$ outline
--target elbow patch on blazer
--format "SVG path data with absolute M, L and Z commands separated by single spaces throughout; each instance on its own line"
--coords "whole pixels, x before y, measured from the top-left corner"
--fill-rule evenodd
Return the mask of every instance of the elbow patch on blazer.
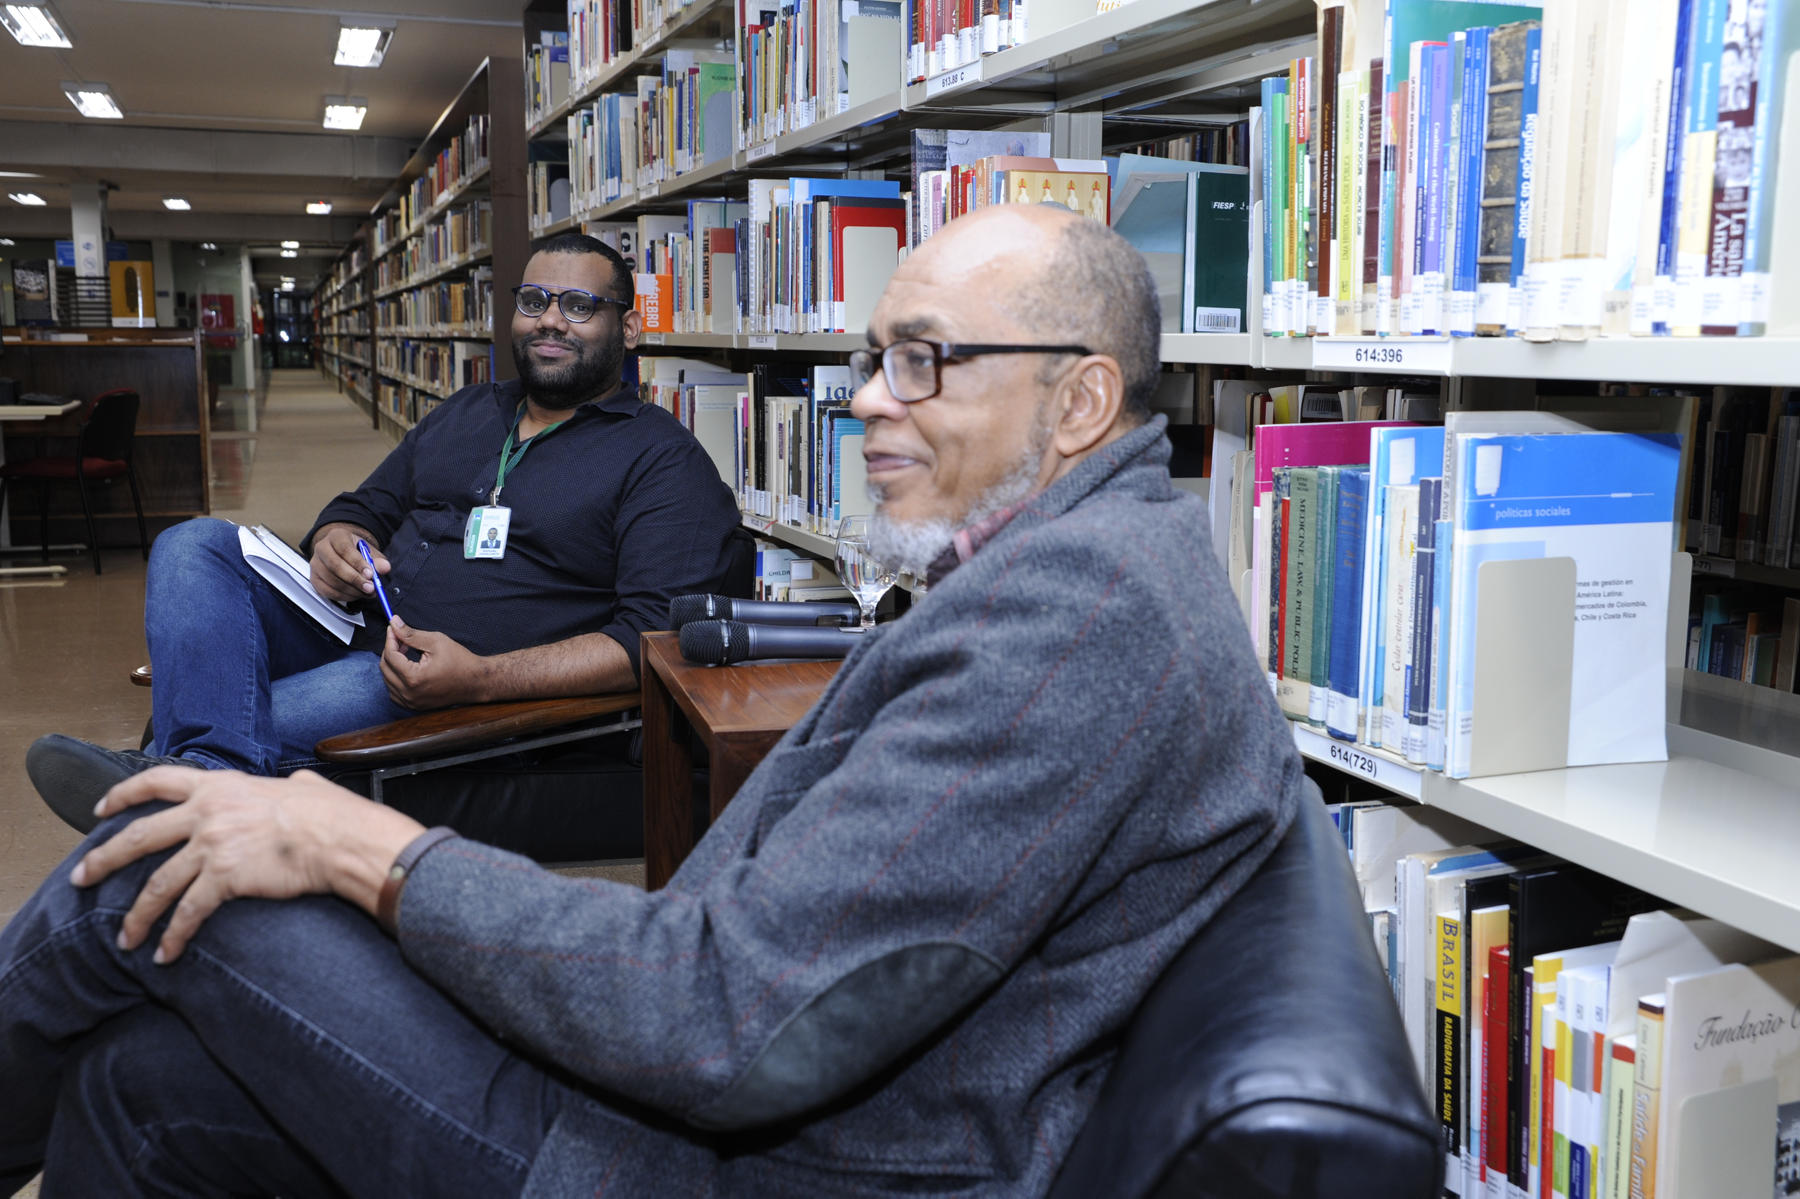
M 752 1127 L 799 1115 L 862 1082 L 935 1030 L 1003 976 L 999 964 L 965 945 L 940 942 L 906 947 L 867 963 L 832 984 L 787 1020 L 744 1072 L 716 1100 L 689 1117 L 699 1127 L 722 1130 Z

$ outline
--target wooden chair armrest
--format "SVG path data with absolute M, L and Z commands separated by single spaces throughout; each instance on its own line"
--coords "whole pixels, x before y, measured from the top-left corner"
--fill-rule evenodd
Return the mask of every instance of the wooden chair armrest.
M 545 732 L 601 716 L 625 712 L 641 705 L 639 691 L 588 696 L 469 705 L 444 709 L 321 740 L 314 748 L 318 759 L 340 765 L 371 768 L 432 756 L 442 756 L 486 747 L 501 739 Z
M 135 668 L 130 675 L 130 682 L 135 686 L 148 688 L 152 686 L 152 671 L 150 666 L 146 664 Z

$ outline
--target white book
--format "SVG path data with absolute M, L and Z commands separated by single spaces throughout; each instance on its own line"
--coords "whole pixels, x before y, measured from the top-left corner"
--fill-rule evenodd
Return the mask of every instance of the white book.
M 1411 664 L 1412 630 L 1412 599 L 1417 551 L 1418 487 L 1414 485 L 1388 486 L 1384 509 L 1384 587 L 1379 614 L 1385 631 L 1385 651 L 1383 657 L 1383 695 L 1380 713 L 1382 746 L 1399 753 L 1407 726 L 1406 707 L 1408 669 Z
M 1668 980 L 1657 1139 L 1656 1196 L 1660 1199 L 1732 1199 L 1750 1192 L 1725 1180 L 1760 1179 L 1760 1195 L 1778 1193 L 1774 1155 L 1776 1130 L 1791 1138 L 1800 1119 L 1800 976 L 1800 957 L 1787 956 L 1752 966 L 1735 964 Z M 1709 1118 L 1708 1107 L 1753 1096 L 1752 1109 L 1721 1125 Z M 1677 1184 L 1710 1176 L 1715 1180 L 1703 1193 Z M 1706 1128 L 1710 1137 L 1691 1136 L 1688 1126 Z
M 264 526 L 240 526 L 238 530 L 240 547 L 246 562 L 278 591 L 344 644 L 350 643 L 355 628 L 365 626 L 364 617 L 359 613 L 349 612 L 317 591 L 313 585 L 307 560 Z

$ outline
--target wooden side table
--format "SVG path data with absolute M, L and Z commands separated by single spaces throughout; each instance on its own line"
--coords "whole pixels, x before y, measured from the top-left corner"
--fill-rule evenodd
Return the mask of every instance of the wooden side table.
M 706 748 L 710 763 L 709 811 L 715 820 L 760 760 L 813 705 L 841 666 L 841 661 L 759 661 L 719 667 L 690 664 L 680 654 L 676 632 L 656 632 L 641 636 L 641 665 L 644 757 L 643 779 L 646 886 L 653 890 L 664 885 L 697 841 L 692 812 L 692 735 Z

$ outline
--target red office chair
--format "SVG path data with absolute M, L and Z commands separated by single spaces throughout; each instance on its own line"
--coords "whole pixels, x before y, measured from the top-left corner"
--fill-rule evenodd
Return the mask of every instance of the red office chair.
M 140 399 L 134 389 L 118 389 L 98 395 L 79 432 L 75 455 L 47 456 L 0 465 L 0 507 L 4 506 L 7 486 L 11 480 L 35 479 L 39 486 L 40 536 L 44 561 L 49 560 L 49 493 L 52 482 L 64 480 L 75 482 L 79 490 L 95 574 L 102 573 L 98 534 L 88 491 L 89 481 L 109 481 L 123 476 L 128 483 L 137 520 L 141 552 L 147 561 L 149 544 L 141 499 L 132 462 L 135 428 Z

